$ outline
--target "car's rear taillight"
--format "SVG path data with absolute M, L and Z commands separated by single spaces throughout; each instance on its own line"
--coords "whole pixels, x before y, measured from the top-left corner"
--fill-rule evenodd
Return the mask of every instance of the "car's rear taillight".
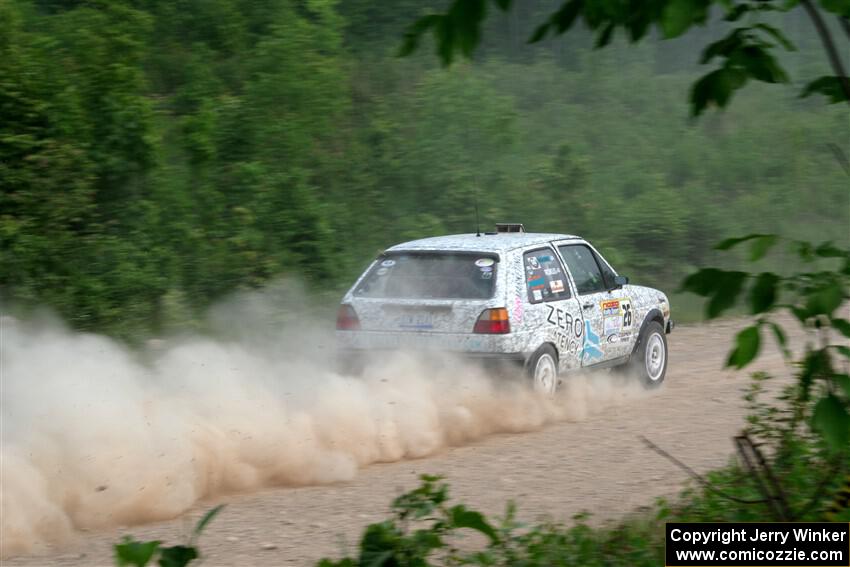
M 503 308 L 484 309 L 474 326 L 473 332 L 481 334 L 505 334 L 510 332 L 510 327 L 507 309 Z
M 336 326 L 336 330 L 360 330 L 360 323 L 356 313 L 351 305 L 341 304 L 338 310 Z

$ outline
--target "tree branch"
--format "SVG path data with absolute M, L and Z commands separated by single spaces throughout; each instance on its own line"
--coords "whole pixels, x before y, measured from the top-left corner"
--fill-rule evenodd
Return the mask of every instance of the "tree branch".
M 777 520 L 786 522 L 793 521 L 794 517 L 788 505 L 787 500 L 781 486 L 772 471 L 769 465 L 761 452 L 746 432 L 733 438 L 738 452 L 760 491 L 765 497 Z
M 847 175 L 850 176 L 850 161 L 847 157 L 843 151 L 837 144 L 833 143 L 828 143 L 827 146 L 832 152 L 834 156 L 844 170 Z
M 766 499 L 753 500 L 739 498 L 728 494 L 715 487 L 690 467 L 679 460 L 664 450 L 644 436 L 640 434 L 639 438 L 651 449 L 660 455 L 664 457 L 683 470 L 696 480 L 707 490 L 736 503 L 747 504 L 760 504 L 770 502 Z
M 820 14 L 810 0 L 801 0 L 801 3 L 807 12 L 815 27 L 823 43 L 834 72 L 838 77 L 847 102 L 850 104 L 850 81 L 844 68 L 830 33 L 825 23 Z
M 847 36 L 850 40 L 850 19 L 843 16 L 839 16 L 838 19 L 840 25 Z

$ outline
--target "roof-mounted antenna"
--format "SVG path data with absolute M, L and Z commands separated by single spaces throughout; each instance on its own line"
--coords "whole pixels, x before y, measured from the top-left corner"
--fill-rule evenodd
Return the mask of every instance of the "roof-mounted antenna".
M 476 220 L 476 236 L 481 237 L 480 227 L 480 223 L 478 205 L 478 192 L 477 173 L 473 173 L 473 190 L 474 204 Z M 467 148 L 471 147 L 469 144 L 470 138 L 469 133 L 468 124 L 464 124 L 464 136 L 467 143 Z

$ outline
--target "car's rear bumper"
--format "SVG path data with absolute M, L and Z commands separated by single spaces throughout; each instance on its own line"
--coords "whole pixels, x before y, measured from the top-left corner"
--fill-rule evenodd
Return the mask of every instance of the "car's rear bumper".
M 519 333 L 493 334 L 390 331 L 357 330 L 346 331 L 337 330 L 336 341 L 339 349 L 346 350 L 379 351 L 383 350 L 428 351 L 454 352 L 463 355 L 502 355 L 523 352 L 525 336 Z
M 527 356 L 523 353 L 503 353 L 461 352 L 445 350 L 428 349 L 416 351 L 405 350 L 422 357 L 427 361 L 437 364 L 450 364 L 455 361 L 477 364 L 489 369 L 514 371 L 524 366 Z M 378 361 L 394 352 L 400 349 L 353 349 L 339 348 L 337 352 L 337 369 L 341 372 L 347 374 L 359 374 L 371 361 Z

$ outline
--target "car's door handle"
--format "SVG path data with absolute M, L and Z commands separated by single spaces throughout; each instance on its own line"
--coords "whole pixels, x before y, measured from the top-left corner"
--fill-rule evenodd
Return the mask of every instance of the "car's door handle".
M 590 309 L 594 307 L 594 304 L 592 303 L 587 303 L 582 305 L 582 308 L 586 310 L 586 309 Z

